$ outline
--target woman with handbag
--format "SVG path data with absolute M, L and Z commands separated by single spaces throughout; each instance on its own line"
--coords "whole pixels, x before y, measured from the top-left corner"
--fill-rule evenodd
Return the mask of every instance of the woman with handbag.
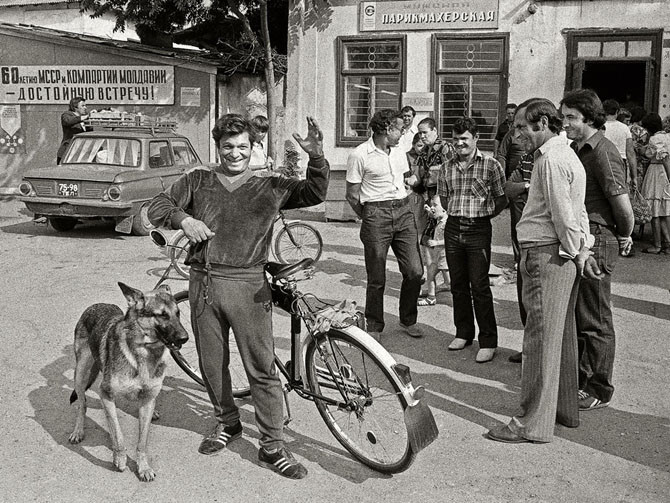
M 649 160 L 649 165 L 641 189 L 642 196 L 649 201 L 651 207 L 653 238 L 653 246 L 643 250 L 644 253 L 659 254 L 670 254 L 670 133 L 663 130 L 663 124 L 659 115 L 651 112 L 642 121 L 642 126 L 646 128 L 650 136 L 645 155 Z

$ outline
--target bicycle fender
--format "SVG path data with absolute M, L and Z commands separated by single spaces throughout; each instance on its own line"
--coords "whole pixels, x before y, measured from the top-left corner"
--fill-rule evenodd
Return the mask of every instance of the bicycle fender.
M 336 328 L 330 329 L 345 333 L 354 339 L 369 350 L 387 367 L 392 378 L 396 383 L 403 394 L 408 406 L 412 407 L 419 403 L 419 399 L 415 398 L 416 390 L 411 382 L 409 384 L 405 384 L 394 371 L 393 367 L 397 362 L 382 345 L 366 332 L 355 326 L 350 326 L 343 328 Z M 309 340 L 307 336 L 303 342 L 302 354 L 304 355 L 306 350 L 306 345 Z

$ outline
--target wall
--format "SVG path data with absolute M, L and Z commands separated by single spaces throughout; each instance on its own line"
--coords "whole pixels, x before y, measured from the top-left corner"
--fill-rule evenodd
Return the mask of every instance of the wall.
M 563 30 L 583 28 L 670 28 L 670 8 L 665 0 L 601 0 L 539 1 L 537 12 L 531 16 L 527 9 L 529 2 L 525 0 L 499 0 L 499 28 L 493 32 L 510 33 L 509 76 L 508 100 L 517 103 L 533 96 L 542 96 L 558 102 L 564 93 L 567 52 Z M 295 129 L 305 115 L 315 115 L 322 125 L 327 156 L 334 169 L 344 169 L 350 149 L 335 147 L 336 101 L 336 80 L 337 76 L 335 42 L 337 35 L 358 35 L 358 1 L 352 0 L 293 0 L 290 7 L 289 52 L 286 117 L 288 132 Z M 431 74 L 431 31 L 411 31 L 406 33 L 408 66 L 406 92 L 425 92 L 430 90 Z M 661 80 L 659 113 L 663 116 L 670 112 L 670 48 L 665 47 Z M 666 45 L 670 42 L 670 34 L 664 34 Z M 456 29 L 453 33 L 468 33 Z M 477 32 L 490 33 L 491 29 Z
M 149 106 L 135 105 L 111 105 L 114 109 L 131 112 L 140 112 L 144 115 L 176 120 L 179 124 L 178 131 L 189 139 L 204 162 L 214 161 L 214 151 L 210 141 L 210 132 L 214 118 L 214 98 L 215 75 L 207 72 L 216 72 L 216 68 L 203 65 L 185 65 L 175 58 L 151 58 L 131 51 L 91 44 L 75 45 L 59 39 L 54 40 L 36 39 L 30 34 L 31 39 L 0 33 L 0 66 L 19 65 L 119 65 L 127 66 L 174 65 L 174 105 Z M 24 170 L 55 163 L 55 155 L 62 138 L 60 115 L 67 109 L 67 105 L 53 104 L 28 104 L 20 106 L 22 126 L 26 141 L 26 153 L 10 154 L 0 154 L 0 188 L 7 190 L 17 186 Z M 180 91 L 182 87 L 196 87 L 201 89 L 200 106 L 194 107 L 180 106 Z M 95 101 L 88 101 L 89 110 L 97 108 Z

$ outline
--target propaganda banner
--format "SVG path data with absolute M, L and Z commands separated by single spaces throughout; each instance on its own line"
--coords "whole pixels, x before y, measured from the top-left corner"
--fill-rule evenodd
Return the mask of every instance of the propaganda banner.
M 174 66 L 46 66 L 42 65 L 30 66 L 0 66 L 0 104 L 67 104 L 72 97 L 81 96 L 90 104 L 99 105 L 117 105 L 130 104 L 153 105 L 174 105 Z

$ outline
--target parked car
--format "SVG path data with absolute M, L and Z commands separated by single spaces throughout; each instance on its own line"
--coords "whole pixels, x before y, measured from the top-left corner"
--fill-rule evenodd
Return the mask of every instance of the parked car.
M 147 204 L 153 196 L 170 186 L 183 172 L 202 163 L 188 139 L 175 132 L 176 123 L 130 119 L 117 121 L 101 120 L 88 123 L 95 129 L 75 136 L 59 165 L 26 171 L 19 186 L 20 198 L 36 218 L 45 217 L 56 231 L 70 231 L 78 222 L 89 219 L 114 219 L 119 232 L 147 235 L 153 227 L 147 219 Z

